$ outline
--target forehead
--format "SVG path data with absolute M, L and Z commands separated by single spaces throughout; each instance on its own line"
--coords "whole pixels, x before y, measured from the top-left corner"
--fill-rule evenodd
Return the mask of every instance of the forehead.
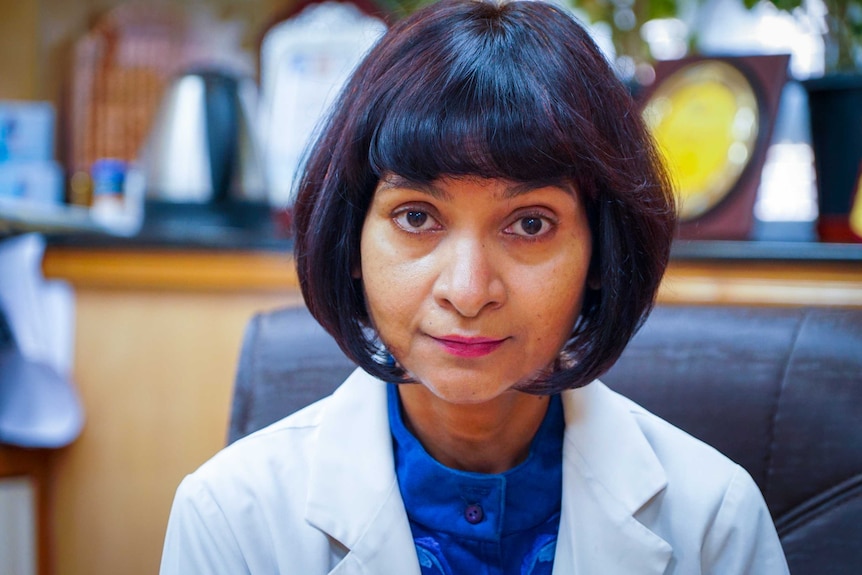
M 460 176 L 443 176 L 430 181 L 420 181 L 396 174 L 387 173 L 380 180 L 374 192 L 384 192 L 390 190 L 404 189 L 421 192 L 437 199 L 448 200 L 452 199 L 453 191 L 464 185 L 494 190 L 495 195 L 502 199 L 511 199 L 528 193 L 535 190 L 552 187 L 560 189 L 574 196 L 576 192 L 573 184 L 569 181 L 562 178 L 552 178 L 522 182 L 516 182 L 503 178 L 488 178 L 474 175 Z

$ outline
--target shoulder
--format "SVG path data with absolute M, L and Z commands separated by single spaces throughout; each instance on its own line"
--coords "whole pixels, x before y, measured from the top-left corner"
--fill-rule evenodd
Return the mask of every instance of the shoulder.
M 302 410 L 249 435 L 224 448 L 184 479 L 177 492 L 177 499 L 187 498 L 194 504 L 210 501 L 228 515 L 240 508 L 266 508 L 276 500 L 280 500 L 281 506 L 290 506 L 292 498 L 285 496 L 305 492 L 310 458 L 314 451 L 315 435 L 328 398 Z
M 329 396 L 226 447 L 184 479 L 177 490 L 170 515 L 162 561 L 162 575 L 175 575 L 203 572 L 228 575 L 234 573 L 327 573 L 345 552 L 308 513 L 315 500 L 324 500 L 344 483 L 356 481 L 356 475 L 346 477 L 342 472 L 346 468 L 365 470 L 368 458 L 373 456 L 391 463 L 391 447 L 388 441 L 388 421 L 380 415 L 386 413 L 384 384 L 357 370 Z M 391 480 L 371 467 L 367 470 L 376 482 L 394 482 L 394 470 Z M 337 509 L 343 515 L 350 513 L 358 506 L 349 501 Z
M 163 553 L 161 573 L 167 575 L 200 572 L 223 574 L 249 572 L 277 572 L 284 556 L 295 563 L 301 555 L 303 546 L 313 551 L 315 544 L 320 548 L 314 557 L 327 557 L 326 546 L 316 538 L 309 538 L 304 527 L 305 499 L 308 483 L 308 463 L 314 450 L 315 436 L 327 399 L 320 402 L 235 442 L 222 450 L 183 480 L 176 492 L 170 515 Z
M 696 486 L 699 490 L 720 489 L 738 470 L 738 466 L 715 449 L 653 414 L 641 406 L 607 387 L 598 380 L 589 385 L 566 392 L 563 397 L 566 416 L 566 434 L 569 442 L 580 455 L 584 465 L 603 478 L 614 491 L 634 490 L 647 479 L 643 472 L 648 472 L 650 483 L 656 487 L 674 480 Z
M 388 434 L 388 419 L 386 421 L 385 386 L 360 370 L 357 370 L 330 395 L 266 427 L 236 441 L 223 449 L 185 478 L 180 490 L 186 492 L 208 492 L 227 506 L 247 505 L 250 499 L 267 506 L 296 504 L 300 505 L 307 490 L 309 475 L 317 463 L 343 457 L 348 448 L 343 445 L 352 438 L 368 447 L 377 437 L 368 438 L 368 429 L 374 424 L 385 426 Z
M 222 459 L 229 460 L 234 458 L 253 457 L 258 458 L 273 455 L 273 449 L 277 449 L 285 442 L 300 443 L 320 425 L 326 406 L 332 400 L 330 395 L 263 428 L 237 440 L 224 448 L 195 472 L 204 471 L 209 467 L 219 465 Z M 285 453 L 278 453 L 279 460 Z
M 669 480 L 676 478 L 685 478 L 688 484 L 695 485 L 701 492 L 711 489 L 715 489 L 721 492 L 734 477 L 741 473 L 747 476 L 747 472 L 738 465 L 716 449 L 654 414 L 633 401 L 615 392 L 611 391 L 634 420 L 668 475 Z
M 691 508 L 704 507 L 708 514 L 713 514 L 729 497 L 733 499 L 743 493 L 760 497 L 760 492 L 746 470 L 714 448 L 652 413 L 633 401 L 611 391 L 634 421 L 664 470 L 667 478 L 666 497 L 679 498 L 687 502 Z
M 679 563 L 691 562 L 703 566 L 705 573 L 786 573 L 786 563 L 770 514 L 759 488 L 746 470 L 712 447 L 662 419 L 625 397 L 614 394 L 635 421 L 665 471 L 667 484 L 664 490 L 637 513 L 638 519 L 672 544 Z

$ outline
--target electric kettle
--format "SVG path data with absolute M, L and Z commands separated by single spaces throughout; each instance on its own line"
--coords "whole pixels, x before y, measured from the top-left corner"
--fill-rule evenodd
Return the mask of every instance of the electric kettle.
M 231 202 L 235 201 L 262 202 L 267 201 L 267 191 L 255 127 L 257 87 L 251 79 L 237 76 L 218 70 L 194 70 L 180 75 L 172 82 L 166 92 L 140 156 L 140 167 L 144 177 L 147 200 L 192 204 Z

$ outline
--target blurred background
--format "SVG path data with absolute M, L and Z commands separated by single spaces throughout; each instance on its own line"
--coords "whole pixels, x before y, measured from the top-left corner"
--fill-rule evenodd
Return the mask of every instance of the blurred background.
M 4 3 L 0 11 L 0 96 L 7 127 L 20 123 L 19 132 L 38 131 L 42 138 L 30 137 L 30 165 L 0 163 L 0 201 L 15 197 L 43 203 L 96 208 L 92 213 L 69 209 L 58 222 L 31 205 L 16 210 L 4 200 L 0 221 L 19 221 L 21 228 L 50 224 L 130 235 L 152 220 L 190 217 L 188 205 L 238 199 L 229 214 L 205 214 L 202 207 L 191 215 L 237 232 L 249 218 L 259 227 L 263 203 L 277 210 L 288 207 L 293 176 L 309 134 L 356 59 L 390 21 L 422 4 L 422 0 L 368 0 L 353 6 L 370 18 L 324 22 L 329 36 L 291 30 L 291 21 L 300 4 L 275 0 L 89 1 L 34 0 Z M 782 90 L 781 109 L 768 113 L 769 160 L 758 171 L 757 221 L 814 222 L 818 215 L 806 89 L 799 83 L 838 70 L 858 70 L 862 12 L 857 0 L 655 0 L 570 0 L 566 5 L 587 23 L 619 73 L 635 89 L 655 83 L 657 62 L 695 56 L 789 55 L 786 80 L 769 90 Z M 811 225 L 781 228 L 782 239 L 817 239 Z M 15 133 L 4 136 L 6 148 L 15 150 Z M 184 232 L 163 221 L 162 234 Z M 150 219 L 141 205 L 151 201 Z M 19 101 L 34 103 L 25 109 L 13 104 Z M 348 33 L 332 34 L 338 25 Z
M 3 575 L 156 573 L 172 494 L 180 480 L 224 445 L 237 357 L 247 321 L 255 311 L 302 304 L 291 257 L 290 206 L 294 179 L 309 141 L 351 69 L 391 22 L 423 4 L 406 0 L 319 2 L 279 0 L 0 0 L 0 497 L 0 571 Z M 677 181 L 683 221 L 659 298 L 660 304 L 862 307 L 862 5 L 859 0 L 575 0 L 562 4 L 583 20 L 643 110 Z

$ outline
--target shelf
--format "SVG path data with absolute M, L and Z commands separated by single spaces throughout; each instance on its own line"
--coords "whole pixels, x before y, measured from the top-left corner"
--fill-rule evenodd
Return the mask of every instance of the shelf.
M 862 263 L 862 244 L 842 244 L 796 241 L 688 241 L 678 240 L 672 248 L 671 260 L 686 261 L 791 262 L 828 263 Z
M 133 250 L 103 249 L 83 249 L 72 247 L 48 246 L 43 262 L 43 272 L 47 278 L 67 280 L 76 288 L 115 289 L 156 289 L 161 290 L 226 292 L 230 291 L 283 292 L 298 288 L 298 282 L 291 254 L 287 251 L 264 251 L 167 250 L 146 248 Z
M 659 296 L 659 302 L 676 304 L 782 305 L 801 306 L 862 307 L 862 244 L 836 244 L 812 242 L 768 241 L 678 241 L 673 245 L 670 263 Z
M 767 259 L 766 254 L 775 254 L 766 248 L 747 246 L 753 253 L 746 253 L 746 245 L 727 245 L 722 246 L 682 245 L 673 249 L 684 251 L 672 258 L 659 294 L 659 301 L 667 304 L 802 305 L 862 307 L 862 258 L 858 257 L 858 246 L 820 246 L 824 251 L 797 246 L 800 253 L 810 250 L 808 259 L 794 256 L 792 251 L 779 248 L 785 259 Z M 49 245 L 43 264 L 45 277 L 65 279 L 78 288 L 196 290 L 203 289 L 213 291 L 240 290 L 279 292 L 298 289 L 298 282 L 290 249 L 270 250 L 238 250 L 135 248 L 83 248 L 79 246 Z M 698 250 L 713 251 L 706 254 L 691 253 Z
M 95 236 L 130 236 L 137 232 L 140 222 L 124 214 L 97 211 L 87 208 L 65 204 L 61 205 L 26 202 L 10 198 L 0 198 L 0 236 L 34 232 L 50 234 L 77 234 L 86 233 Z
M 145 216 L 139 230 L 135 234 L 124 237 L 113 237 L 102 234 L 82 233 L 69 234 L 57 233 L 48 235 L 49 245 L 81 249 L 114 250 L 153 250 L 250 251 L 289 251 L 292 247 L 292 241 L 280 232 L 279 214 L 266 204 L 238 202 L 227 204 L 184 204 L 165 202 L 147 201 L 144 207 Z

